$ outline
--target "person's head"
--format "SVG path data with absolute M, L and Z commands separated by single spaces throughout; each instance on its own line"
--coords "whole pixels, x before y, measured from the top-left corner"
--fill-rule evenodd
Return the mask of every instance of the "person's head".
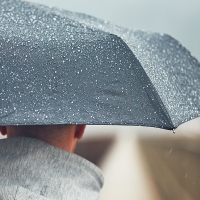
M 2 135 L 6 135 L 8 138 L 13 137 L 18 137 L 22 136 L 27 137 L 31 137 L 42 140 L 43 141 L 49 144 L 68 151 L 73 152 L 75 148 L 77 141 L 82 138 L 86 125 L 26 125 L 22 126 L 0 126 L 0 131 Z

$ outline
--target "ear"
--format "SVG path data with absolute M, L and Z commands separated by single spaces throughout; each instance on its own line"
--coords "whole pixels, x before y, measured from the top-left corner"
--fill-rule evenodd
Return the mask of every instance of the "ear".
M 81 139 L 84 133 L 84 131 L 86 127 L 86 125 L 76 125 L 75 136 L 75 138 L 80 139 Z
M 0 126 L 0 133 L 5 136 L 7 134 L 7 130 L 6 126 Z

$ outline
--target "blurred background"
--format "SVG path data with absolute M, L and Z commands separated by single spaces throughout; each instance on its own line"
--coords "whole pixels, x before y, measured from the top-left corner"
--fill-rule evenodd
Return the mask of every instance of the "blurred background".
M 175 132 L 153 128 L 146 127 L 116 126 L 88 126 L 84 137 L 77 146 L 76 153 L 84 157 L 100 167 L 104 175 L 105 183 L 100 196 L 100 200 L 122 200 L 120 199 L 132 200 L 136 199 L 143 200 L 200 200 L 200 194 L 200 117 L 178 127 Z
M 159 129 L 142 127 L 108 126 L 88 126 L 84 138 L 79 142 L 76 153 L 84 157 L 100 167 L 102 169 L 105 179 L 105 183 L 100 196 L 100 200 L 131 200 L 135 199 L 144 200 L 200 200 L 200 118 L 199 118 L 182 125 L 177 129 L 175 134 L 171 131 L 167 131 Z M 88 14 L 104 20 L 110 21 L 121 26 L 136 29 L 140 29 L 169 34 L 181 42 L 191 53 L 195 57 L 200 60 L 200 0 L 140 0 L 70 0 L 31 0 L 34 2 L 69 10 Z

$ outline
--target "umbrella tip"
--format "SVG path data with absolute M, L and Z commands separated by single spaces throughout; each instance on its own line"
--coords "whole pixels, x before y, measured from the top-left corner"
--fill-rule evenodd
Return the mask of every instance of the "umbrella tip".
M 174 129 L 172 131 L 175 135 L 175 129 Z

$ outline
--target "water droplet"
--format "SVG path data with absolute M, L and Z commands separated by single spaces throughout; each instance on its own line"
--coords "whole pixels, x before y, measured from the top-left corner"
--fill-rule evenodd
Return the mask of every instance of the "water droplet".
M 185 174 L 185 178 L 187 178 L 187 174 Z

